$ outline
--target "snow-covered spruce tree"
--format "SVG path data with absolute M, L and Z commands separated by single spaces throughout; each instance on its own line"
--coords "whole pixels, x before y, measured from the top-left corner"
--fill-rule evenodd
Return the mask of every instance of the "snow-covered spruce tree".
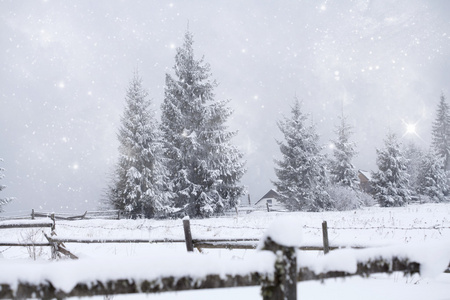
M 400 145 L 395 134 L 389 133 L 385 141 L 385 146 L 382 150 L 377 149 L 377 158 L 376 162 L 379 170 L 372 173 L 372 181 L 375 194 L 374 193 L 374 198 L 381 206 L 385 207 L 402 206 L 407 204 L 410 200 L 411 191 L 409 187 L 408 180 L 409 176 L 406 171 L 407 167 L 406 166 L 407 162 L 400 149 Z
M 425 155 L 423 156 L 420 163 L 419 172 L 417 178 L 417 191 L 419 194 L 428 196 L 432 201 L 437 202 L 441 202 L 446 200 L 445 195 L 449 192 L 449 188 L 446 171 L 443 169 L 444 162 L 443 158 L 438 156 L 434 151 L 430 151 Z
M 450 171 L 450 107 L 446 101 L 444 94 L 441 94 L 440 101 L 438 105 L 437 111 L 437 115 L 432 127 L 432 145 L 435 151 L 438 155 L 444 159 L 444 167 L 446 171 Z
M 119 158 L 113 174 L 112 182 L 108 188 L 107 195 L 109 202 L 117 209 L 125 210 L 133 216 L 141 215 L 148 218 L 159 217 L 164 217 L 170 209 L 170 205 L 165 188 L 165 166 L 162 160 L 162 146 L 159 129 L 154 113 L 151 109 L 151 101 L 147 99 L 148 93 L 142 86 L 142 80 L 136 72 L 128 87 L 125 99 L 126 103 L 117 137 L 119 142 Z
M 3 206 L 8 203 L 13 199 L 11 198 L 1 198 L 0 196 L 0 212 L 4 211 L 3 210 Z M 6 176 L 2 173 L 6 170 L 4 168 L 0 167 L 0 180 L 4 178 Z M 7 187 L 4 185 L 0 184 L 0 191 L 4 190 Z M 0 162 L 4 161 L 2 160 L 4 159 L 0 158 Z
M 402 152 L 407 161 L 406 166 L 406 170 L 409 176 L 408 180 L 410 189 L 414 194 L 417 190 L 418 184 L 418 178 L 420 171 L 421 166 L 421 162 L 425 154 L 422 149 L 415 144 L 411 142 L 403 146 Z
M 245 171 L 242 153 L 234 146 L 230 142 L 236 133 L 227 131 L 226 121 L 232 112 L 227 106 L 228 101 L 215 101 L 213 90 L 217 84 L 210 79 L 210 66 L 201 59 L 197 61 L 194 57 L 193 44 L 193 36 L 188 30 L 185 34 L 183 45 L 177 49 L 174 68 L 175 76 L 166 73 L 165 97 L 162 106 L 161 128 L 165 144 L 165 153 L 168 160 L 168 168 L 171 174 L 170 185 L 176 207 L 183 208 L 190 217 L 208 217 L 214 213 L 220 213 L 224 210 L 236 206 L 238 198 L 244 193 L 244 187 L 238 184 Z
M 313 211 L 327 210 L 332 209 L 333 205 L 329 196 L 325 189 L 328 184 L 328 180 L 325 167 L 326 161 L 325 157 L 320 154 L 319 138 L 313 125 L 309 126 L 305 124 L 307 117 L 301 110 L 301 105 L 296 98 L 291 111 L 293 115 L 289 118 L 285 118 L 277 123 L 280 130 L 283 133 L 285 141 L 277 141 L 282 155 L 282 160 L 275 160 L 276 165 L 275 172 L 278 180 L 272 182 L 276 187 L 278 192 L 283 196 L 282 200 L 290 210 Z
M 346 121 L 346 117 L 342 115 L 340 124 L 336 128 L 337 139 L 333 141 L 333 157 L 330 162 L 331 183 L 355 189 L 357 187 L 358 179 L 356 170 L 352 163 L 352 159 L 356 154 L 355 143 L 350 141 L 350 137 L 352 133 L 352 128 Z

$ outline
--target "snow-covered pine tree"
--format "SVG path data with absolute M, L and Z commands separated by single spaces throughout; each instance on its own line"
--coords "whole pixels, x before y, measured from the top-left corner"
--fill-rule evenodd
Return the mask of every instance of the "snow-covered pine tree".
M 444 163 L 444 159 L 436 154 L 435 152 L 430 150 L 427 154 L 423 156 L 420 163 L 419 172 L 417 178 L 417 191 L 419 194 L 428 196 L 432 201 L 437 202 L 441 202 L 446 200 L 445 195 L 448 193 L 449 189 L 446 172 L 443 167 Z
M 407 162 L 400 149 L 400 145 L 395 134 L 389 133 L 385 141 L 385 146 L 382 150 L 377 149 L 377 161 L 378 171 L 372 173 L 372 180 L 373 188 L 375 193 L 374 198 L 382 207 L 402 206 L 407 204 L 410 200 L 411 191 L 409 187 L 408 180 L 409 176 L 406 171 L 406 164 Z
M 175 76 L 166 73 L 165 97 L 162 106 L 161 128 L 165 143 L 165 151 L 171 176 L 170 185 L 176 207 L 183 208 L 190 217 L 208 217 L 214 213 L 219 213 L 226 209 L 235 207 L 238 199 L 244 192 L 244 187 L 238 184 L 245 171 L 242 153 L 234 146 L 230 142 L 236 133 L 227 131 L 226 121 L 232 112 L 227 106 L 228 101 L 215 101 L 213 90 L 217 84 L 211 80 L 210 67 L 203 59 L 198 60 L 194 59 L 193 42 L 193 36 L 188 30 L 185 34 L 183 45 L 177 49 L 174 68 Z
M 446 171 L 450 171 L 450 107 L 446 101 L 447 100 L 442 92 L 440 99 L 437 110 L 437 115 L 432 127 L 432 145 L 435 151 L 438 155 L 444 159 L 444 167 Z
M 117 137 L 119 142 L 119 158 L 113 174 L 112 182 L 108 188 L 107 195 L 110 203 L 117 209 L 127 210 L 132 216 L 140 215 L 148 218 L 159 217 L 164 217 L 170 209 L 170 204 L 165 187 L 165 166 L 162 159 L 162 144 L 160 138 L 160 131 L 151 107 L 151 101 L 147 99 L 148 93 L 142 86 L 142 80 L 136 71 L 127 90 L 125 99 L 126 103 Z
M 336 129 L 337 139 L 333 141 L 333 157 L 330 162 L 330 166 L 331 182 L 338 185 L 349 187 L 355 190 L 358 181 L 357 172 L 352 163 L 352 160 L 356 154 L 355 143 L 350 141 L 350 137 L 352 133 L 352 127 L 347 123 L 345 115 L 340 118 L 340 123 Z
M 4 211 L 3 210 L 3 206 L 8 203 L 13 199 L 11 198 L 0 198 L 0 212 Z M 0 180 L 4 178 L 6 176 L 2 173 L 6 170 L 4 168 L 0 167 Z M 0 184 L 0 191 L 4 190 L 7 187 L 4 185 Z M 0 158 L 0 162 L 3 162 L 3 160 L 4 159 Z
M 420 171 L 421 166 L 421 162 L 425 154 L 422 149 L 418 147 L 415 143 L 411 142 L 403 146 L 402 152 L 407 161 L 406 165 L 407 169 L 406 170 L 409 176 L 408 180 L 411 191 L 415 193 L 417 191 L 418 183 L 418 178 Z
M 313 125 L 307 126 L 305 123 L 307 116 L 301 112 L 301 105 L 296 98 L 291 111 L 292 116 L 276 123 L 284 136 L 284 141 L 277 141 L 282 155 L 282 160 L 275 160 L 276 165 L 275 172 L 278 180 L 272 182 L 276 187 L 278 192 L 283 196 L 282 200 L 290 210 L 313 211 L 327 210 L 332 209 L 333 205 L 329 196 L 325 189 L 328 184 L 328 180 L 325 166 L 326 160 L 324 156 L 320 154 L 319 138 Z

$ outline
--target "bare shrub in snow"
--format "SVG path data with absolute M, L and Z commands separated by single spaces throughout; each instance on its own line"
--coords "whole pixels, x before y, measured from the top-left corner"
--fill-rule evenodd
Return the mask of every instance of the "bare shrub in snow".
M 359 197 L 360 193 L 346 186 L 336 185 L 332 185 L 327 188 L 327 191 L 334 204 L 334 208 L 339 211 L 352 210 L 357 209 L 361 207 L 361 201 Z
M 39 231 L 37 230 L 30 230 L 20 234 L 21 237 L 20 242 L 25 243 L 30 243 L 34 244 L 39 242 L 39 238 L 38 237 Z M 26 246 L 26 249 L 30 258 L 34 260 L 44 255 L 44 251 L 42 246 L 37 246 L 31 245 L 33 246 Z
M 369 194 L 362 192 L 358 192 L 358 197 L 362 206 L 364 207 L 368 207 L 373 206 L 377 203 L 376 202 L 373 197 Z

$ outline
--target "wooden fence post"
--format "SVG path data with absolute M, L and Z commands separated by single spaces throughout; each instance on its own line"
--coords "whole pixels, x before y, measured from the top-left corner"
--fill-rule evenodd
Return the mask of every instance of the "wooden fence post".
M 191 232 L 190 225 L 190 221 L 189 217 L 185 217 L 184 219 L 183 217 L 183 223 L 184 231 L 186 246 L 188 252 L 193 252 L 193 244 Z
M 327 222 L 325 221 L 324 220 L 322 224 L 323 240 L 324 254 L 327 254 L 329 251 L 329 242 L 328 237 Z
M 54 235 L 55 235 L 55 234 L 54 230 L 55 232 L 56 223 L 55 219 L 55 215 L 53 212 L 51 215 L 51 219 L 53 222 L 53 224 L 51 228 L 52 233 L 50 234 Z
M 276 256 L 275 269 L 273 278 L 269 278 L 263 279 L 261 291 L 264 300 L 276 300 L 280 299 L 287 300 L 297 300 L 297 256 L 296 247 L 288 247 L 280 245 L 275 242 L 268 236 L 265 241 L 262 250 L 268 250 L 274 252 Z
M 32 209 L 31 218 L 33 221 L 35 218 L 35 214 L 34 209 Z
M 54 260 L 58 258 L 58 247 L 55 241 L 54 241 L 44 233 L 45 238 L 47 239 L 50 245 L 51 249 L 51 259 Z

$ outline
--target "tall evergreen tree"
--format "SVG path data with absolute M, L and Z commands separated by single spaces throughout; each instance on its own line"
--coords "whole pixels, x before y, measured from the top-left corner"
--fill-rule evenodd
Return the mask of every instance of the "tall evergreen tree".
M 409 176 L 408 180 L 410 189 L 414 194 L 417 190 L 418 186 L 418 178 L 421 171 L 421 163 L 425 154 L 422 149 L 418 147 L 415 143 L 411 142 L 403 146 L 402 152 L 407 161 L 406 166 L 406 170 Z
M 445 196 L 448 192 L 449 188 L 446 171 L 443 169 L 444 162 L 443 158 L 439 157 L 434 151 L 430 151 L 424 156 L 423 156 L 420 162 L 419 173 L 417 177 L 417 190 L 419 194 L 429 196 L 431 200 L 437 202 L 441 202 L 446 200 Z
M 350 141 L 350 137 L 352 133 L 352 128 L 346 121 L 346 117 L 342 115 L 340 124 L 336 127 L 337 140 L 332 141 L 334 146 L 333 151 L 333 158 L 330 163 L 331 182 L 335 184 L 349 187 L 353 189 L 357 187 L 358 178 L 356 169 L 352 163 L 352 160 L 356 154 L 355 143 Z
M 315 131 L 315 127 L 306 125 L 307 116 L 302 113 L 299 101 L 296 98 L 291 111 L 292 115 L 289 119 L 286 117 L 277 124 L 284 137 L 285 141 L 277 141 L 282 155 L 282 160 L 275 160 L 276 165 L 275 172 L 278 180 L 273 182 L 289 209 L 291 210 L 314 211 L 327 210 L 332 208 L 331 200 L 325 189 L 328 184 L 328 180 L 325 166 L 326 160 L 324 156 L 320 154 L 319 137 Z
M 382 207 L 402 206 L 407 204 L 410 200 L 411 191 L 409 187 L 408 180 L 409 176 L 406 171 L 406 164 L 407 162 L 400 149 L 400 145 L 395 134 L 389 133 L 385 141 L 385 146 L 382 150 L 377 149 L 377 161 L 378 171 L 372 173 L 372 182 L 375 193 L 374 197 Z
M 171 176 L 170 185 L 176 206 L 185 209 L 187 214 L 192 217 L 207 217 L 214 213 L 219 213 L 226 209 L 236 206 L 238 198 L 244 193 L 244 187 L 238 184 L 245 171 L 242 153 L 230 143 L 236 132 L 229 132 L 225 123 L 232 112 L 227 106 L 228 101 L 215 101 L 213 89 L 217 86 L 216 82 L 211 80 L 210 67 L 202 58 L 198 60 L 194 59 L 193 42 L 193 36 L 188 30 L 185 34 L 183 45 L 177 49 L 174 68 L 175 76 L 166 73 L 165 97 L 162 106 L 161 127 L 165 143 L 165 151 Z
M 149 218 L 156 217 L 163 217 L 169 209 L 169 202 L 164 186 L 166 172 L 162 159 L 162 148 L 159 129 L 154 114 L 151 108 L 151 101 L 147 99 L 148 93 L 142 86 L 142 80 L 136 72 L 129 85 L 125 98 L 126 104 L 117 137 L 119 142 L 119 157 L 111 184 L 108 189 L 107 195 L 110 202 L 116 209 L 123 209 L 134 215 L 141 215 Z
M 0 198 L 0 212 L 4 211 L 3 210 L 3 206 L 8 203 L 13 199 L 11 198 Z M 2 173 L 6 170 L 4 168 L 0 167 L 0 180 L 4 178 L 6 176 Z M 0 191 L 4 190 L 7 187 L 4 185 L 0 184 Z M 3 162 L 3 160 L 4 159 L 0 158 L 0 162 Z
M 432 145 L 435 151 L 438 155 L 444 159 L 444 167 L 446 171 L 450 171 L 450 107 L 446 101 L 444 94 L 441 94 L 440 101 L 438 105 L 437 111 L 437 115 L 432 127 Z

